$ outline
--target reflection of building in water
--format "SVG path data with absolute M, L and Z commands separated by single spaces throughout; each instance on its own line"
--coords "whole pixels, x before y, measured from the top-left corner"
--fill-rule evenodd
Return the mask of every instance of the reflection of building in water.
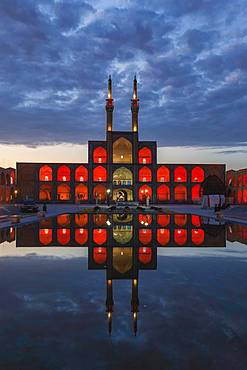
M 139 109 L 139 103 L 136 77 L 133 81 L 133 92 L 131 102 L 132 128 L 128 131 L 115 131 L 113 125 L 114 100 L 112 94 L 112 81 L 109 76 L 108 85 L 108 95 L 106 101 L 106 140 L 88 141 L 88 163 L 17 163 L 17 175 L 18 195 L 20 200 L 29 197 L 41 202 L 76 203 L 76 202 L 89 203 L 112 201 L 126 201 L 162 203 L 198 203 L 202 195 L 219 194 L 225 194 L 225 165 L 219 164 L 181 164 L 157 163 L 157 141 L 144 141 L 139 139 L 138 115 Z
M 235 242 L 235 241 L 239 242 L 243 244 L 247 244 L 247 227 L 246 225 L 236 224 L 231 224 L 227 225 L 227 240 L 231 242 Z
M 104 245 L 111 240 L 115 243 L 122 245 L 129 243 L 136 246 L 177 247 L 221 247 L 225 246 L 225 225 L 210 225 L 207 220 L 201 218 L 195 215 L 177 214 L 173 215 L 167 214 L 146 214 L 128 213 L 116 214 L 99 213 L 95 214 L 65 214 L 45 220 L 41 220 L 40 224 L 30 224 L 17 229 L 17 247 L 56 246 L 64 246 L 73 247 L 88 246 L 92 244 L 100 245 Z
M 0 230 L 0 244 L 6 241 L 10 243 L 14 241 L 15 239 L 15 228 L 13 227 L 9 227 L 11 228 L 1 229 Z

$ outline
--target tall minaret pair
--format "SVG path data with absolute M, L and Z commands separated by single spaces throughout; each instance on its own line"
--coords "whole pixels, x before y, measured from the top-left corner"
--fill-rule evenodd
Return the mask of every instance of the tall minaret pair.
M 113 129 L 113 119 L 114 101 L 112 97 L 112 84 L 111 75 L 109 75 L 108 82 L 108 96 L 106 100 L 106 131 L 110 133 Z M 138 132 L 138 120 L 139 104 L 139 100 L 137 96 L 137 81 L 136 76 L 134 76 L 133 85 L 133 94 L 131 102 L 132 122 L 132 132 Z

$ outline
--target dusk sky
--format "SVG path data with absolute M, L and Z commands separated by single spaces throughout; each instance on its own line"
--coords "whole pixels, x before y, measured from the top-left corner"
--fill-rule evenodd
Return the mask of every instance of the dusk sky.
M 86 144 L 88 140 L 103 139 L 105 134 L 105 104 L 108 73 L 113 77 L 113 96 L 115 100 L 114 130 L 129 130 L 131 126 L 130 104 L 133 75 L 137 74 L 140 103 L 139 126 L 141 140 L 158 140 L 160 162 L 225 162 L 228 168 L 246 167 L 247 141 L 246 119 L 247 115 L 247 13 L 246 0 L 178 0 L 128 1 L 34 0 L 0 0 L 0 166 L 15 166 L 16 161 L 55 161 L 78 162 L 86 160 Z

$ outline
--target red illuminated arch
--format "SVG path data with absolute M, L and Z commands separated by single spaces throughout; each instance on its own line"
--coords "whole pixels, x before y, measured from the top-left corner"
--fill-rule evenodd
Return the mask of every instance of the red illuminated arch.
M 62 181 L 66 182 L 70 181 L 70 168 L 68 166 L 64 165 L 63 165 L 59 167 L 57 173 L 57 179 L 58 181 Z
M 157 182 L 169 182 L 170 180 L 170 171 L 167 167 L 163 165 L 164 166 L 159 167 L 159 169 L 157 171 Z
M 83 184 L 80 184 L 75 187 L 75 196 L 76 200 L 81 201 L 89 200 L 88 199 L 88 188 L 87 186 Z
M 39 171 L 39 181 L 52 181 L 52 168 L 50 166 L 46 165 L 45 165 L 41 167 Z
M 87 225 L 88 223 L 88 214 L 75 214 L 75 222 L 77 226 L 83 227 Z
M 107 251 L 105 247 L 94 247 L 93 250 L 93 256 L 94 262 L 98 264 L 102 264 L 106 262 L 107 256 Z
M 11 171 L 10 176 L 10 183 L 12 186 L 15 182 L 15 172 L 13 171 Z
M 105 182 L 107 179 L 107 173 L 106 168 L 105 168 L 102 166 L 98 166 L 94 168 L 93 173 L 93 181 L 98 182 Z
M 62 201 L 66 201 L 70 200 L 71 195 L 70 192 L 70 186 L 69 186 L 65 184 L 60 184 L 62 185 L 58 185 L 57 190 L 57 199 Z
M 174 190 L 174 197 L 175 201 L 186 201 L 187 199 L 187 190 L 185 186 L 183 185 L 177 185 Z
M 79 228 L 81 229 L 75 229 L 75 240 L 78 244 L 82 245 L 86 243 L 88 240 L 88 230 L 84 228 Z
M 64 245 L 69 243 L 70 239 L 70 229 L 64 228 L 60 229 L 57 229 L 57 240 L 59 244 Z
M 102 226 L 105 225 L 108 218 L 107 214 L 94 214 L 93 216 L 93 220 L 94 224 L 98 226 Z
M 201 226 L 200 217 L 197 215 L 193 215 L 192 214 L 191 219 L 193 226 L 199 227 Z
M 40 184 L 39 193 L 39 200 L 42 201 L 50 201 L 52 197 L 52 185 L 50 184 Z
M 157 189 L 157 199 L 160 201 L 166 201 L 170 200 L 170 190 L 168 186 L 164 184 L 165 185 L 160 185 Z
M 245 203 L 246 205 L 247 201 L 247 189 L 244 189 L 243 192 L 243 203 Z
M 174 181 L 177 182 L 186 182 L 187 180 L 187 172 L 185 168 L 186 167 L 180 166 L 179 166 L 175 168 L 174 173 Z
M 145 166 L 140 169 L 139 170 L 139 181 L 142 182 L 151 182 L 152 180 L 152 171 L 147 167 Z
M 139 217 L 139 223 L 145 226 L 151 225 L 152 221 L 152 215 L 148 214 L 139 214 L 138 219 Z
M 77 167 L 75 171 L 75 181 L 79 182 L 83 182 L 88 181 L 88 170 L 85 166 L 81 165 L 82 166 Z
M 191 176 L 191 181 L 194 182 L 203 182 L 205 177 L 204 172 L 204 171 L 201 167 L 197 166 L 192 169 Z
M 165 227 L 170 224 L 170 216 L 169 214 L 165 214 L 163 215 L 158 215 L 157 218 L 157 222 L 159 226 Z
M 187 223 L 187 215 L 185 214 L 178 214 L 174 216 L 174 221 L 177 226 L 181 227 L 186 225 Z
M 191 234 L 192 232 L 192 240 L 193 244 L 197 245 L 201 245 L 204 241 L 204 230 L 202 229 L 192 229 Z
M 39 240 L 41 244 L 46 245 L 50 244 L 52 241 L 52 229 L 40 229 L 39 232 Z
M 105 201 L 106 197 L 106 187 L 102 185 L 97 185 L 96 187 L 95 185 L 93 192 L 94 197 L 95 201 L 97 199 L 100 201 Z
M 105 229 L 94 229 L 93 232 L 93 240 L 96 244 L 101 245 L 105 243 L 106 243 L 107 239 L 107 230 Z
M 191 196 L 193 201 L 199 201 L 200 199 L 200 195 L 201 187 L 198 183 L 198 185 L 194 185 L 192 188 L 191 192 Z
M 142 244 L 146 245 L 150 243 L 151 243 L 152 239 L 152 230 L 150 229 L 139 229 L 139 240 Z
M 152 258 L 152 248 L 148 247 L 139 247 L 138 253 L 138 257 L 139 261 L 143 264 L 147 264 L 151 262 Z
M 107 159 L 107 153 L 105 148 L 101 147 L 98 147 L 94 149 L 93 154 L 93 162 L 96 163 L 106 163 Z
M 139 152 L 138 159 L 139 163 L 144 164 L 148 164 L 152 163 L 152 153 L 150 149 L 146 147 L 143 147 L 143 148 L 139 150 Z
M 60 226 L 66 226 L 70 225 L 71 219 L 71 218 L 70 214 L 61 214 L 63 215 L 58 215 L 57 218 L 57 224 Z
M 147 197 L 148 195 L 151 200 L 152 196 L 152 191 L 151 187 L 147 185 L 144 185 L 139 188 L 139 200 L 143 202 L 145 202 Z
M 184 245 L 186 243 L 187 239 L 187 230 L 183 229 L 175 229 L 174 232 L 174 240 L 176 244 L 180 245 Z
M 157 241 L 160 245 L 164 246 L 168 244 L 170 240 L 170 230 L 168 229 L 157 229 Z

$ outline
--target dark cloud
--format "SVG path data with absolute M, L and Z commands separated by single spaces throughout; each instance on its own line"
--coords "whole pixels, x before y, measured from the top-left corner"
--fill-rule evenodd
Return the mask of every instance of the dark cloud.
M 130 129 L 130 112 L 131 86 L 134 73 L 138 74 L 140 105 L 140 129 L 142 138 L 151 139 L 159 138 L 159 145 L 236 145 L 247 140 L 246 127 L 247 105 L 247 52 L 245 19 L 247 15 L 243 0 L 237 0 L 233 3 L 227 0 L 212 1 L 208 0 L 171 0 L 143 2 L 141 8 L 139 2 L 112 2 L 112 6 L 99 2 L 97 7 L 93 1 L 65 0 L 61 1 L 2 0 L 0 10 L 0 114 L 1 142 L 31 145 L 66 142 L 75 143 L 85 143 L 89 139 L 104 137 L 105 121 L 104 107 L 106 95 L 107 74 L 112 73 L 115 103 L 114 124 L 116 129 Z

